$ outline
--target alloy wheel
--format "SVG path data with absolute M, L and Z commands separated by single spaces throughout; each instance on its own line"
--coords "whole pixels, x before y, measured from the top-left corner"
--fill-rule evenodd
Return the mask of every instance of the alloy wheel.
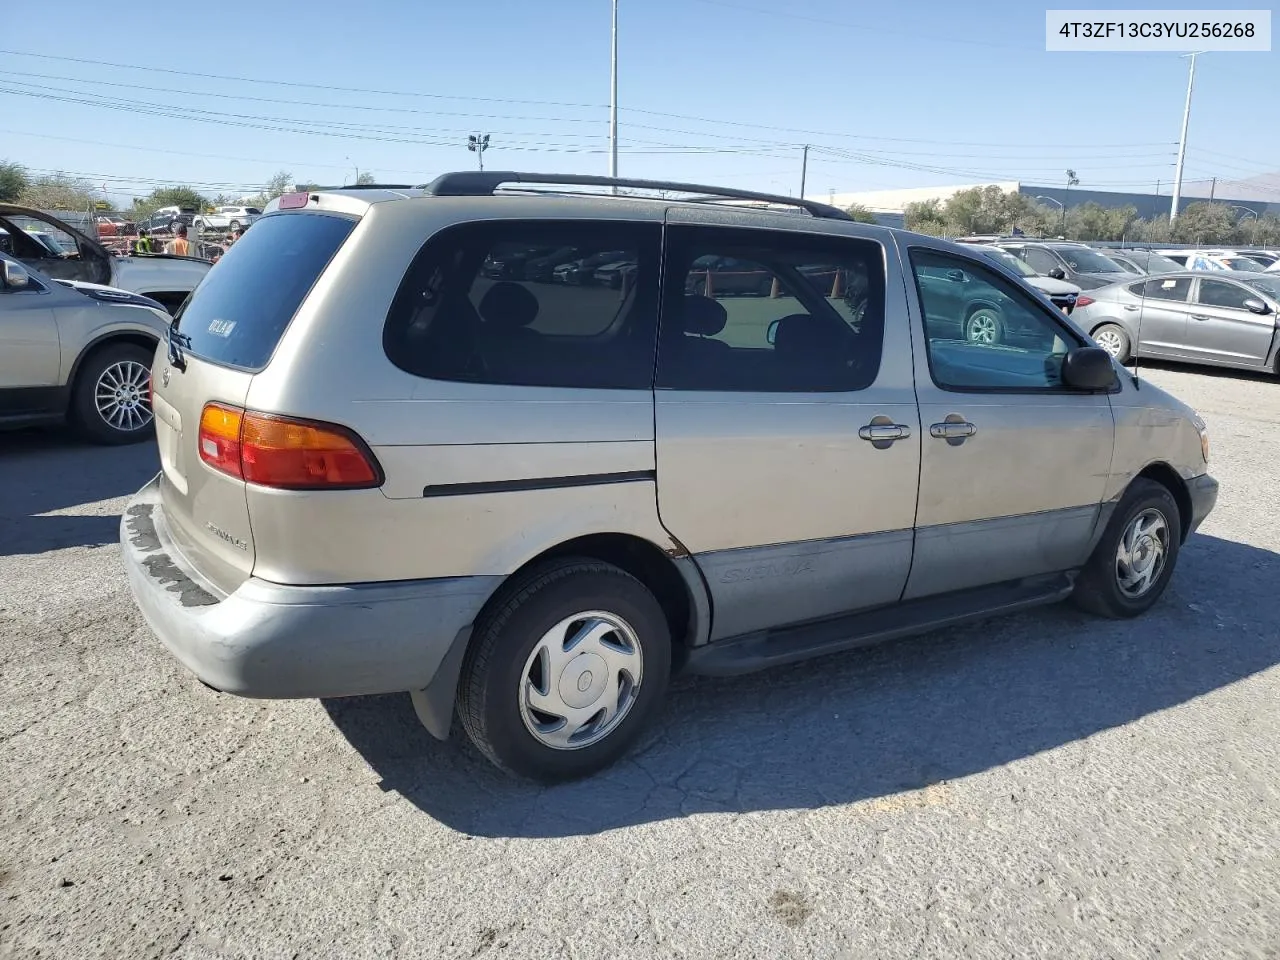
M 106 367 L 99 376 L 94 391 L 95 408 L 102 421 L 112 428 L 126 434 L 146 428 L 153 419 L 149 396 L 150 370 L 144 364 L 131 360 L 122 360 Z

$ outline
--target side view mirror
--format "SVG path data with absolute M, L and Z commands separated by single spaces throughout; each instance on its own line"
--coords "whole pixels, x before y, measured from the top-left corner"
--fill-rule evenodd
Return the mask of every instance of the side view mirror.
M 1068 352 L 1063 360 L 1061 375 L 1065 385 L 1074 389 L 1094 391 L 1111 389 L 1116 380 L 1116 373 L 1111 356 L 1100 347 L 1091 346 L 1077 348 Z
M 1048 277 L 1056 280 L 1066 280 L 1066 274 L 1062 267 L 1054 267 L 1047 274 Z
M 0 262 L 4 266 L 0 274 L 0 287 L 7 291 L 21 290 L 27 288 L 30 284 L 30 275 L 24 266 L 20 263 L 7 259 Z
M 780 324 L 780 320 L 773 320 L 767 329 L 766 338 L 767 342 L 772 346 L 776 343 L 777 332 Z
M 946 277 L 950 281 L 960 283 L 968 282 L 968 278 L 964 271 L 957 269 L 952 269 L 947 271 Z
M 1262 300 L 1257 298 L 1248 298 L 1243 302 L 1243 306 L 1252 313 L 1260 315 L 1269 315 L 1272 311 L 1270 306 Z

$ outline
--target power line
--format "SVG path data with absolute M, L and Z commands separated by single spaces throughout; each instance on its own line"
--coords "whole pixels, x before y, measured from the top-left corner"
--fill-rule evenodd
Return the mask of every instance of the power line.
M 0 54 L 32 57 L 49 60 L 242 83 L 262 84 L 386 96 L 547 106 L 607 110 L 608 104 L 601 104 L 468 96 L 418 92 L 374 89 L 261 78 L 241 77 L 48 54 L 0 49 Z M 1003 148 L 1027 148 L 1026 142 L 1012 143 L 961 141 L 946 139 L 872 136 L 757 123 L 748 121 L 727 120 L 633 107 L 620 106 L 620 112 L 691 121 L 696 123 L 788 133 L 811 137 L 888 142 Z M 1143 146 L 1171 146 L 1173 142 L 1161 142 L 1092 144 L 1087 146 L 1099 148 L 1117 148 Z M 684 131 L 667 128 L 648 128 L 668 132 L 684 133 L 688 135 L 724 137 L 705 131 Z M 634 127 L 644 127 L 636 123 L 629 123 Z
M 151 66 L 4 49 L 0 49 L 0 54 L 4 54 L 91 65 L 211 79 L 230 82 L 261 83 L 273 85 L 379 95 L 416 97 L 436 99 L 581 108 L 600 108 L 608 105 L 551 101 L 452 95 L 375 89 L 303 82 L 242 77 L 187 71 Z
M 916 41 L 927 40 L 931 42 L 958 44 L 1003 49 L 1024 49 L 1023 47 L 1010 44 L 948 36 L 922 34 L 917 31 L 900 30 L 865 24 L 858 24 L 784 11 L 766 9 L 716 0 L 696 0 L 696 2 L 738 11 L 771 17 L 782 18 L 843 27 L 864 32 L 909 37 Z

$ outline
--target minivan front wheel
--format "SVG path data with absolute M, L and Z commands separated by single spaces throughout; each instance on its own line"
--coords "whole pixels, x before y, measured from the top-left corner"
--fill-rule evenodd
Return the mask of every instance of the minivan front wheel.
M 1179 509 L 1170 491 L 1160 483 L 1144 478 L 1137 478 L 1118 505 L 1101 539 L 1077 580 L 1072 598 L 1081 609 L 1110 618 L 1130 618 L 1144 613 L 1161 598 L 1175 567 L 1181 541 L 1181 522 Z
M 486 757 L 509 773 L 549 782 L 577 779 L 602 769 L 619 758 L 653 717 L 665 691 L 671 668 L 671 638 L 664 611 L 647 587 L 621 569 L 596 560 L 569 558 L 536 568 L 509 585 L 478 623 L 464 666 L 458 696 L 458 711 L 469 737 Z

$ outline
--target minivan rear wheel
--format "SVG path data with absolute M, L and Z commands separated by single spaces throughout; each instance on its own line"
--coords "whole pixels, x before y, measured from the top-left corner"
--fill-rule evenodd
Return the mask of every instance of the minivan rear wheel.
M 509 585 L 479 621 L 464 664 L 458 695 L 458 712 L 468 736 L 489 760 L 509 773 L 547 782 L 565 781 L 593 774 L 617 760 L 654 716 L 664 694 L 671 668 L 671 639 L 666 617 L 652 593 L 634 577 L 613 565 L 586 558 L 567 558 L 533 569 Z
M 1141 477 L 1134 481 L 1118 505 L 1099 543 L 1077 579 L 1071 599 L 1078 607 L 1101 616 L 1118 619 L 1135 617 L 1145 612 L 1160 599 L 1175 568 L 1181 541 L 1181 521 L 1179 509 L 1170 491 L 1160 483 Z

